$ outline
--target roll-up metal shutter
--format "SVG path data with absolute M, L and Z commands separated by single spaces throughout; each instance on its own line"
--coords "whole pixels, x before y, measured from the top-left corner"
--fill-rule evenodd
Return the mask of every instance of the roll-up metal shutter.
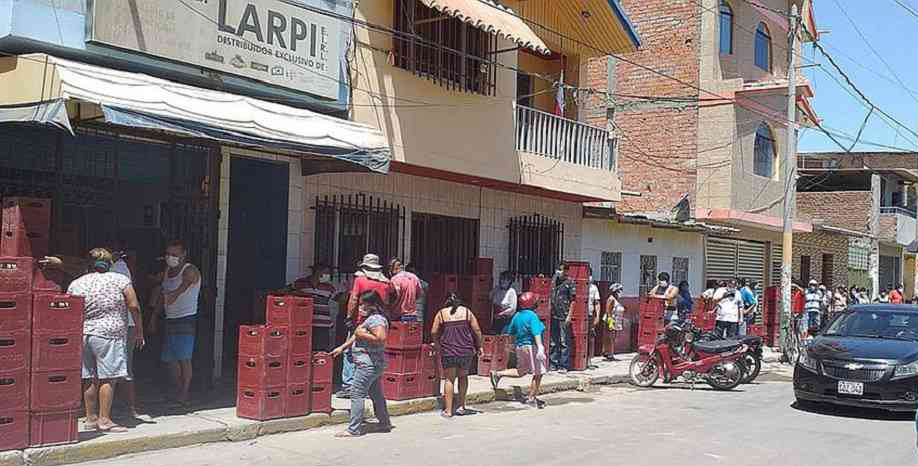
M 736 277 L 754 281 L 759 284 L 764 283 L 766 266 L 765 244 L 762 243 L 737 240 L 737 248 L 738 252 L 737 263 Z
M 737 249 L 736 240 L 713 237 L 708 237 L 706 242 L 705 259 L 705 282 L 712 280 L 718 281 L 725 280 L 729 280 L 736 277 L 736 269 Z
M 783 256 L 783 246 L 772 243 L 771 248 L 771 274 L 769 278 L 769 286 L 781 286 L 781 280 Z

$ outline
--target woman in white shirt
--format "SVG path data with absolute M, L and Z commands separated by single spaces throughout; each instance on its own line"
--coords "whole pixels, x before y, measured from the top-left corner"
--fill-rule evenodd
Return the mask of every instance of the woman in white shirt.
M 498 285 L 491 293 L 491 302 L 494 310 L 493 329 L 502 333 L 506 333 L 506 329 L 517 310 L 517 302 L 518 298 L 516 290 L 512 287 L 513 275 L 510 271 L 505 271 L 500 274 Z
M 725 338 L 734 338 L 737 334 L 741 313 L 742 299 L 739 292 L 735 289 L 735 283 L 731 282 L 727 287 L 721 288 L 716 291 L 714 295 L 714 299 L 717 303 L 715 311 L 716 317 L 715 331 Z

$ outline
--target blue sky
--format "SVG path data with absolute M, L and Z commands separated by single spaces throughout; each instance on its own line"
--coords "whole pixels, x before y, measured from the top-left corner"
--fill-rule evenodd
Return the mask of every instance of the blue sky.
M 918 52 L 918 17 L 911 14 L 892 0 L 815 0 L 816 24 L 820 31 L 831 31 L 822 36 L 820 42 L 852 80 L 875 105 L 914 131 L 918 132 Z M 832 79 L 830 75 L 844 83 L 842 78 L 819 52 L 814 53 L 812 45 L 804 44 L 804 64 L 819 63 L 820 67 L 805 68 L 805 73 L 813 83 L 815 96 L 812 102 L 825 127 L 830 131 L 855 137 L 868 112 L 868 108 Z M 918 151 L 918 138 L 899 127 L 899 134 L 883 121 L 878 113 L 874 112 L 864 130 L 862 140 L 854 149 L 867 151 L 890 150 L 867 144 L 874 143 Z M 819 130 L 806 129 L 800 138 L 799 151 L 842 150 Z M 844 12 L 854 21 L 869 43 L 889 66 L 892 71 L 874 54 L 845 15 Z M 918 0 L 898 0 L 910 6 L 918 13 Z M 897 80 L 897 76 L 911 92 L 907 91 Z M 840 139 L 848 147 L 852 142 Z

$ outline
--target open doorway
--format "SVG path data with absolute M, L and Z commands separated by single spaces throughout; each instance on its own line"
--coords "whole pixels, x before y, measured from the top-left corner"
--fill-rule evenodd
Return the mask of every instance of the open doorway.
M 230 162 L 229 224 L 224 319 L 224 360 L 228 369 L 234 368 L 238 351 L 238 326 L 263 322 L 263 309 L 255 309 L 256 298 L 261 292 L 282 288 L 286 283 L 287 236 L 288 228 L 289 164 L 239 157 L 233 157 Z

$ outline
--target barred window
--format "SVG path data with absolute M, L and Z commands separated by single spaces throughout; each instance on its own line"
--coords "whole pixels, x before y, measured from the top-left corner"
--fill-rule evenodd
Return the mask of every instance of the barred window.
M 602 281 L 610 283 L 621 283 L 621 276 L 622 272 L 621 268 L 622 262 L 622 252 L 602 252 L 601 256 L 600 279 Z
M 673 259 L 671 280 L 674 285 L 678 285 L 681 281 L 688 281 L 689 271 L 689 258 L 681 257 L 674 257 Z
M 446 88 L 483 95 L 496 95 L 496 68 L 492 63 L 497 46 L 497 36 L 477 28 L 472 25 L 434 10 L 417 0 L 395 0 L 395 16 L 394 27 L 398 32 L 394 37 L 393 49 L 394 65 L 418 76 L 429 79 Z
M 354 272 L 363 255 L 369 253 L 377 254 L 382 264 L 393 258 L 401 257 L 404 251 L 405 212 L 403 206 L 362 194 L 357 194 L 316 197 L 314 208 L 315 214 L 315 231 L 314 240 L 315 262 L 329 266 L 336 273 L 342 274 Z
M 551 277 L 557 269 L 563 256 L 564 248 L 564 225 L 560 221 L 536 214 L 537 215 L 515 217 L 510 220 L 509 257 L 509 270 L 519 276 L 528 276 L 543 275 Z
M 639 292 L 641 296 L 647 296 L 651 290 L 657 285 L 657 256 L 641 255 L 640 258 L 640 273 L 641 279 Z
M 413 212 L 411 216 L 411 261 L 422 276 L 429 276 L 435 273 L 466 275 L 472 274 L 471 259 L 479 256 L 479 219 L 473 219 Z M 444 238 L 449 238 L 448 246 L 444 248 Z
M 860 238 L 849 238 L 848 259 L 848 269 L 866 271 L 869 267 L 870 243 L 867 241 Z

